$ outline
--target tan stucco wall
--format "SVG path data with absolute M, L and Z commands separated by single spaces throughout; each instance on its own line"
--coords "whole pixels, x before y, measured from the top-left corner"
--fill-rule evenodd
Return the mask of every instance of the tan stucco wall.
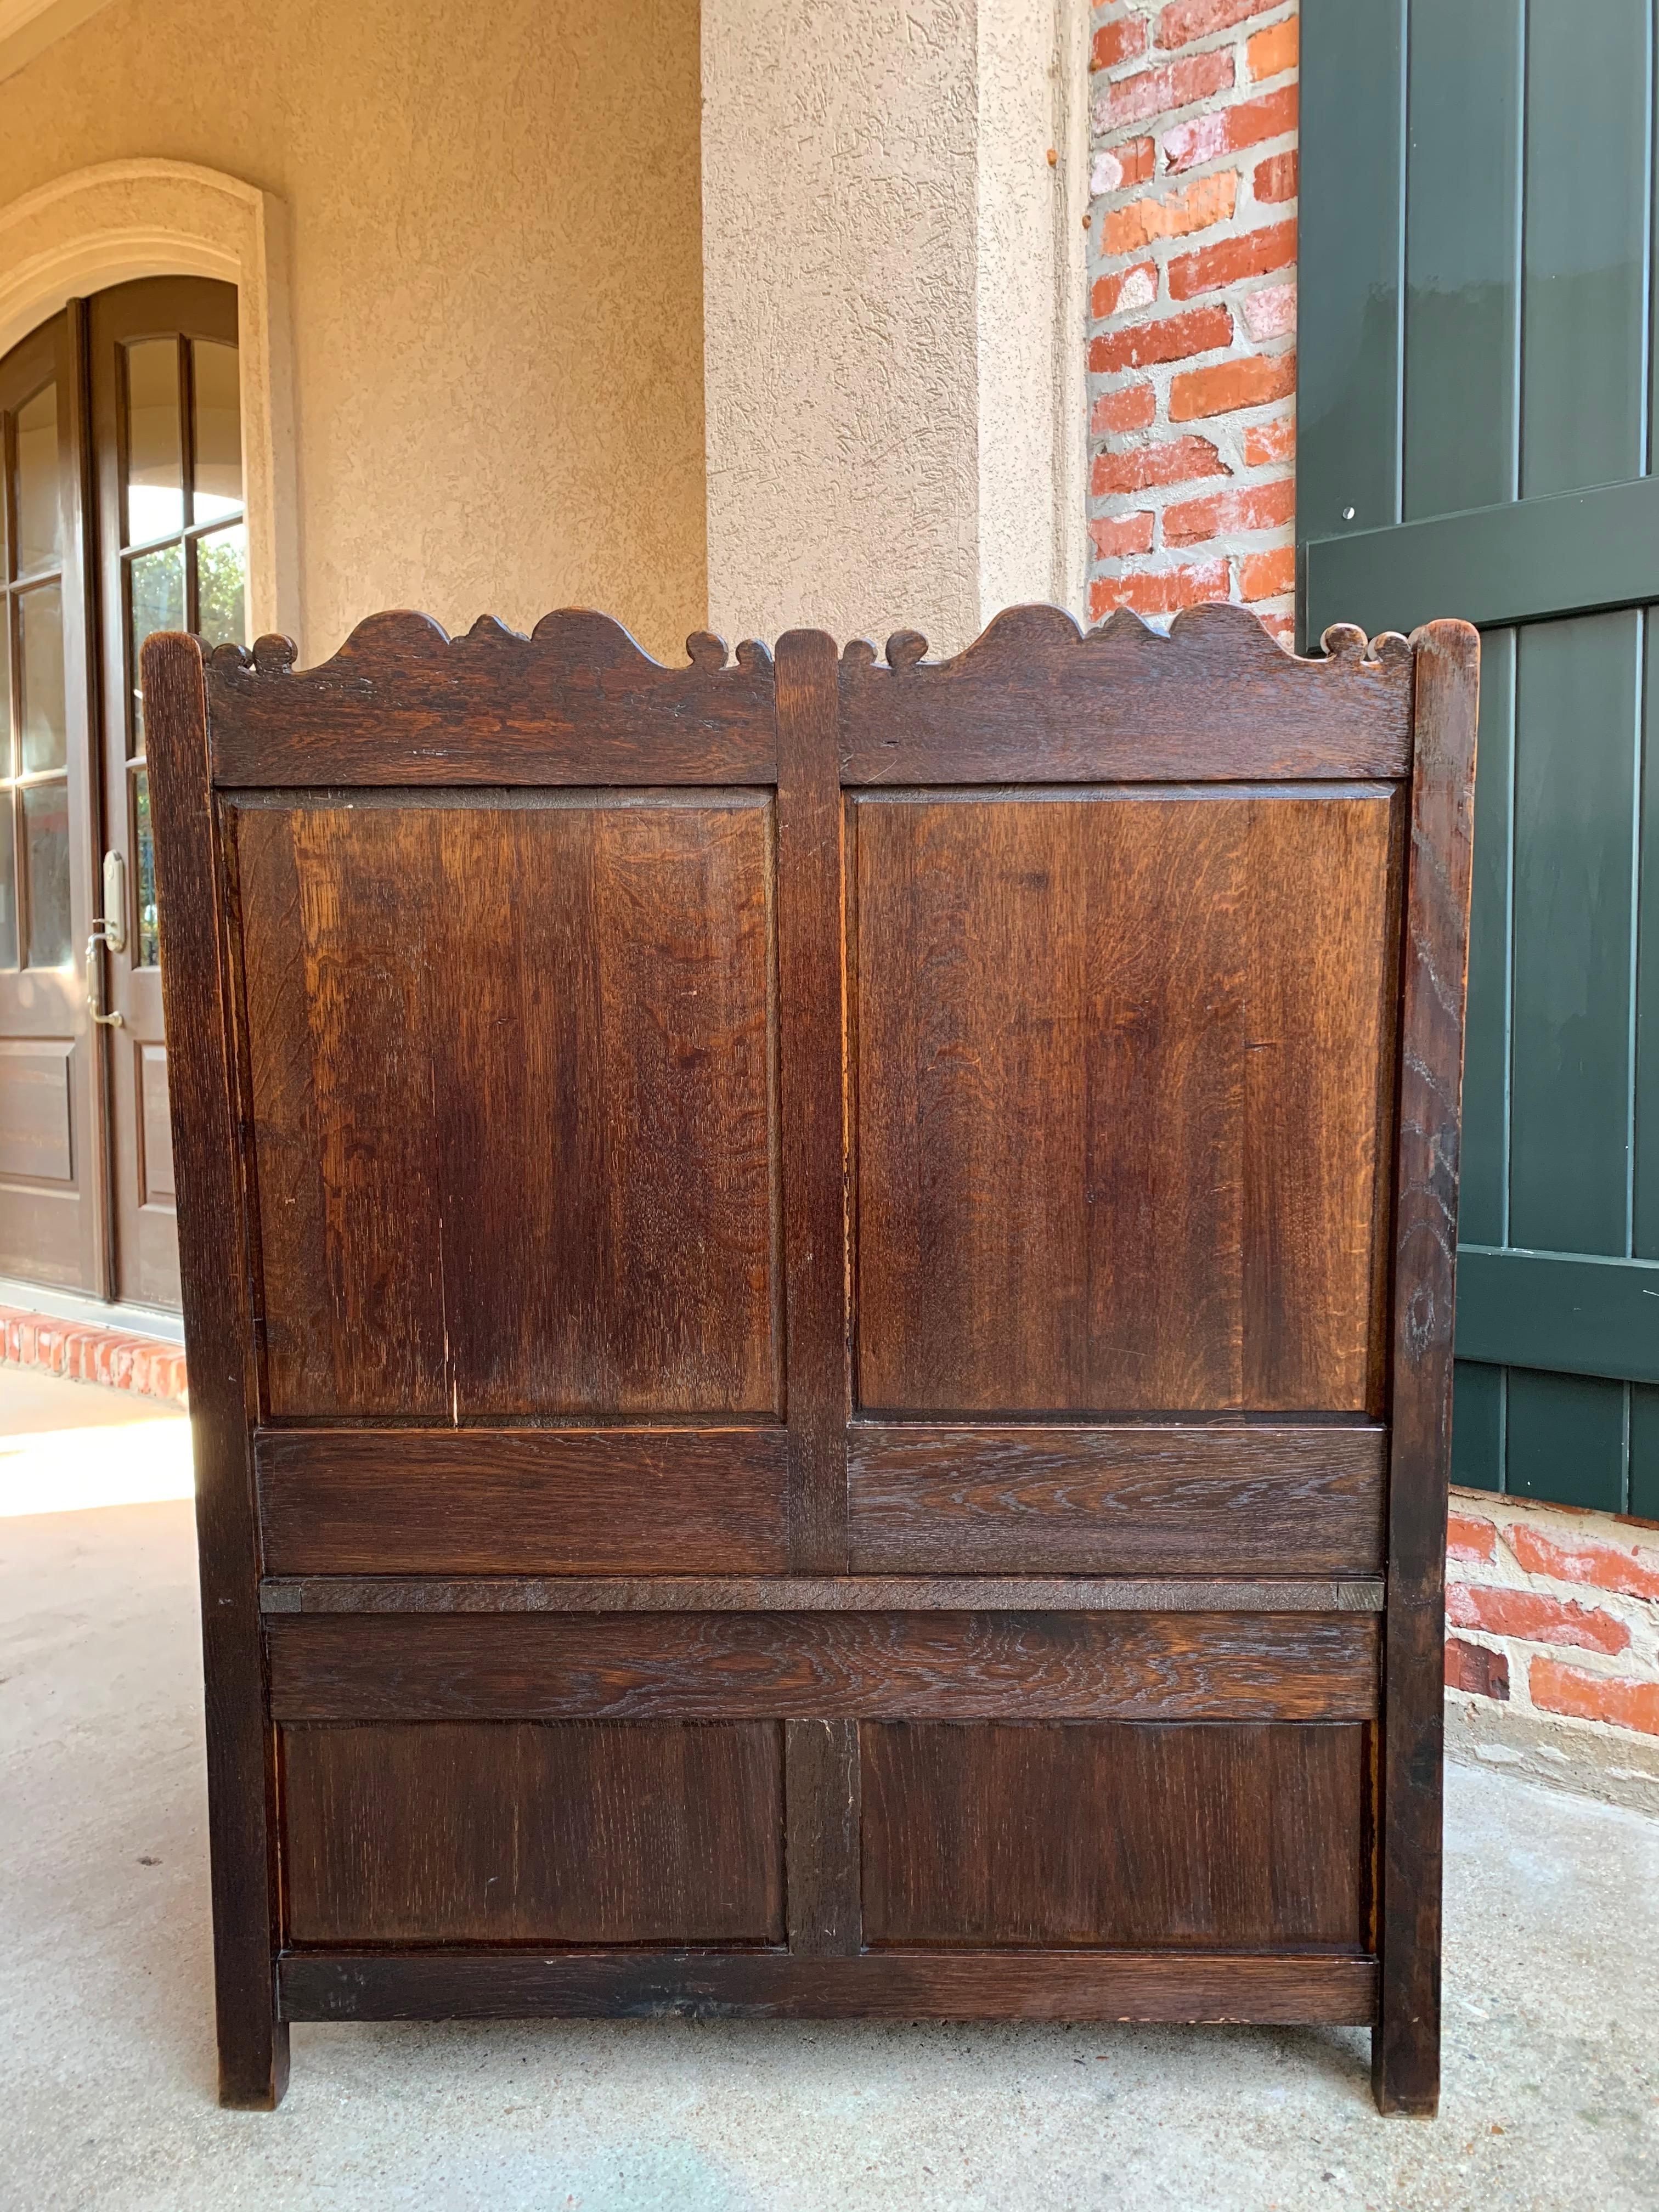
M 447 0 L 117 0 L 0 84 L 0 205 L 83 166 L 137 155 L 163 156 L 230 173 L 279 197 L 289 211 L 303 652 L 310 659 L 331 651 L 356 620 L 382 605 L 416 605 L 456 629 L 486 610 L 521 628 L 557 604 L 593 604 L 623 619 L 650 649 L 674 659 L 707 615 L 698 28 L 696 0 L 509 0 L 471 9 Z
M 881 641 L 893 627 L 921 629 L 938 652 L 957 649 L 1004 605 L 1037 598 L 1082 604 L 1084 277 L 1079 193 L 1085 166 L 1086 0 L 702 0 L 703 228 L 710 614 L 716 629 L 769 636 L 802 622 Z

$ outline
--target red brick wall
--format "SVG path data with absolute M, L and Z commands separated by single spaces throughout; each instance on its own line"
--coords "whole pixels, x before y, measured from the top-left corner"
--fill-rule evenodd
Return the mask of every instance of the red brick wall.
M 71 1379 L 102 1384 L 163 1400 L 187 1401 L 185 1357 L 177 1344 L 108 1327 L 63 1321 L 27 1310 L 0 1306 L 0 1363 L 42 1370 Z
M 1223 597 L 1248 601 L 1288 643 L 1293 608 L 1297 15 L 1293 0 L 1109 0 L 1094 9 L 1091 63 L 1090 611 L 1096 619 L 1120 604 L 1158 618 L 1200 600 Z
M 1455 1496 L 1449 1528 L 1447 1680 L 1449 1689 L 1473 1700 L 1491 1700 L 1543 1717 L 1659 1738 L 1659 1529 L 1509 1498 L 1462 1492 Z

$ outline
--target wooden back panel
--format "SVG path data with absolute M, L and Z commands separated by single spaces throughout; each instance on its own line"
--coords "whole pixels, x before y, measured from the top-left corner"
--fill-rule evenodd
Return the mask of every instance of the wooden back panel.
M 1205 608 L 1161 635 L 1122 616 L 1086 637 L 1054 610 L 1016 610 L 951 662 L 793 632 L 769 653 L 694 637 L 686 669 L 661 669 L 597 616 L 550 616 L 527 641 L 484 622 L 455 641 L 416 616 L 377 617 L 322 668 L 298 674 L 284 641 L 211 656 L 177 637 L 147 648 L 209 1644 L 222 2048 L 237 2094 L 270 2095 L 281 2037 L 249 1995 L 276 1959 L 288 2008 L 369 2008 L 377 1975 L 320 1982 L 310 1955 L 362 1945 L 714 1943 L 860 1963 L 861 1983 L 789 1982 L 810 2009 L 900 2002 L 896 1949 L 1029 1943 L 1282 1949 L 1292 2014 L 1408 2019 L 1389 2095 L 1421 2101 L 1434 1931 L 1438 1626 L 1474 664 L 1473 633 L 1438 624 L 1411 641 L 1331 632 L 1324 661 L 1297 661 L 1237 609 Z M 1104 1859 L 1002 1855 L 1009 1822 L 1098 1801 L 1121 1808 Z M 675 1813 L 635 1830 L 611 1878 L 585 1854 L 672 1774 Z M 499 1894 L 505 1839 L 552 1820 L 580 1872 L 532 1854 Z M 1293 1962 L 1314 1946 L 1377 1968 L 1340 1996 Z M 486 2003 L 465 1964 L 445 1968 L 433 2004 Z M 1080 1966 L 1064 2002 L 1121 2005 Z M 1177 1974 L 1153 2008 L 1214 2002 Z M 981 1986 L 939 1966 L 939 2005 Z

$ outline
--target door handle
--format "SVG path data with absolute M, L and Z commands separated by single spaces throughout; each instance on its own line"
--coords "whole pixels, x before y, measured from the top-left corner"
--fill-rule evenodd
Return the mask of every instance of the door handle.
M 113 1027 L 125 1025 L 121 1012 L 105 1012 L 100 1009 L 98 949 L 100 944 L 112 952 L 120 952 L 126 945 L 125 866 L 122 854 L 112 849 L 105 854 L 102 868 L 104 915 L 94 920 L 86 946 L 86 988 L 89 1015 L 94 1024 Z

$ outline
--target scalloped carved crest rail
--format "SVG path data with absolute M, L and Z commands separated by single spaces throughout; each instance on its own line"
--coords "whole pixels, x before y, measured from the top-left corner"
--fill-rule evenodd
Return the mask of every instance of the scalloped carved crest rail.
M 1043 742 L 1057 780 L 1132 781 L 1399 776 L 1409 769 L 1413 655 L 1407 639 L 1337 625 L 1324 635 L 1325 659 L 1300 659 L 1285 651 L 1248 610 L 1219 603 L 1183 611 L 1165 635 L 1123 609 L 1085 635 L 1063 610 L 1039 605 L 1007 610 L 957 656 L 932 662 L 919 633 L 901 630 L 888 640 L 884 665 L 868 641 L 848 642 L 840 657 L 842 782 L 851 787 L 915 781 L 947 750 L 952 777 L 996 782 L 1015 775 L 1033 738 Z M 368 617 L 328 661 L 301 672 L 285 637 L 216 647 L 208 662 L 209 698 L 231 710 L 214 727 L 215 781 L 227 787 L 307 786 L 338 780 L 383 784 L 566 781 L 578 760 L 603 784 L 775 782 L 775 663 L 765 644 L 744 640 L 732 661 L 723 641 L 704 631 L 688 638 L 688 665 L 672 669 L 647 655 L 618 623 L 594 611 L 567 609 L 545 615 L 527 638 L 486 616 L 454 639 L 426 616 L 402 611 Z

